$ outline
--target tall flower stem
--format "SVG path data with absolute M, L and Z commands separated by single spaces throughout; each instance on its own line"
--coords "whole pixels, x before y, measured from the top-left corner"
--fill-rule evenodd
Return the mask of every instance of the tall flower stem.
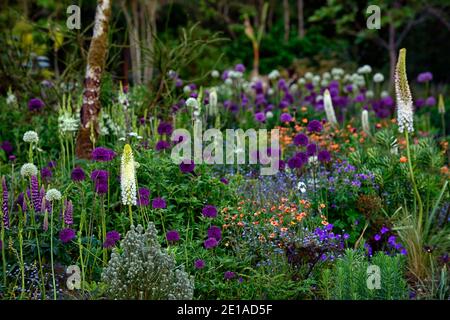
M 23 296 L 25 289 L 25 272 L 24 267 L 23 248 L 23 219 L 22 215 L 19 215 L 18 237 L 19 241 L 19 247 L 20 259 L 19 264 L 20 262 L 21 278 L 21 288 L 21 292 L 20 297 L 23 298 Z
M 32 210 L 32 219 L 31 217 L 32 222 L 32 226 L 34 230 L 36 245 L 38 256 L 39 267 L 39 271 L 41 279 L 41 283 L 42 289 L 41 287 L 42 293 L 42 298 L 44 299 L 46 298 L 45 289 L 45 281 L 43 271 L 42 260 L 40 250 L 39 236 L 38 235 L 36 223 L 35 218 L 35 212 L 36 211 Z
M 51 206 L 51 211 L 50 216 L 51 214 L 50 237 L 50 245 L 51 253 L 50 251 L 51 261 L 52 283 L 53 287 L 53 295 L 55 301 L 57 299 L 56 292 L 56 284 L 54 268 L 53 248 L 53 238 L 54 220 L 53 215 L 54 217 L 53 206 L 53 202 Z
M 2 213 L 1 216 L 1 234 L 0 234 L 2 246 L 1 250 L 2 252 L 2 262 L 3 280 L 4 288 L 6 288 L 6 263 L 5 248 L 5 244 L 4 240 L 5 232 L 3 216 L 3 213 L 1 209 L 0 211 Z
M 133 222 L 133 215 L 132 208 L 131 204 L 128 205 L 129 211 L 130 221 L 130 225 L 131 225 L 135 224 Z
M 419 215 L 417 225 L 418 231 L 422 230 L 423 210 L 423 205 L 421 197 L 416 184 L 414 173 L 412 165 L 412 161 L 410 149 L 409 137 L 408 130 L 405 130 L 406 148 L 408 163 L 408 167 L 410 172 L 410 176 L 414 191 L 416 199 L 419 212 Z
M 106 215 L 103 200 L 102 202 L 101 212 L 102 218 L 102 237 L 104 243 L 106 240 Z M 103 248 L 103 262 L 105 266 L 107 263 L 107 249 L 105 248 Z M 101 198 L 103 199 L 103 197 Z

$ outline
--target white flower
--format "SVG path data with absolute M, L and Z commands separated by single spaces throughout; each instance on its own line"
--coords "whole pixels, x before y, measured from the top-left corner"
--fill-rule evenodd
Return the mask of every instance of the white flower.
M 304 76 L 304 78 L 308 80 L 312 80 L 314 76 L 311 72 L 306 72 Z
M 338 81 L 342 78 L 340 77 L 342 76 L 336 75 L 334 77 L 333 75 L 333 80 Z
M 307 81 L 303 78 L 301 78 L 296 82 L 300 85 L 304 85 L 306 82 Z
M 322 78 L 325 80 L 330 80 L 331 78 L 331 74 L 329 72 L 325 72 L 324 74 L 323 72 Z
M 173 70 L 169 70 L 168 72 L 168 76 L 171 78 L 173 78 L 177 76 L 177 73 Z
M 268 88 L 267 93 L 270 97 L 271 96 L 274 94 L 274 89 L 272 88 Z
M 273 114 L 271 111 L 267 111 L 269 112 L 266 112 L 266 118 L 268 119 L 273 118 L 274 115 Z
M 199 105 L 197 99 L 191 97 L 187 99 L 185 103 L 186 105 L 187 106 L 191 108 L 198 108 Z
M 214 69 L 211 73 L 211 76 L 214 78 L 218 78 L 220 75 L 219 71 L 215 70 Z
M 191 88 L 187 85 L 183 87 L 183 91 L 185 94 L 189 94 L 191 92 Z
M 365 94 L 366 97 L 370 99 L 374 97 L 374 92 L 371 90 L 367 90 Z
M 231 78 L 227 78 L 225 81 L 225 84 L 228 85 L 232 85 L 233 82 Z
M 16 96 L 13 94 L 8 94 L 6 101 L 6 102 L 8 105 L 15 104 L 17 101 Z
M 365 65 L 361 67 L 356 71 L 360 74 L 367 74 L 372 72 L 372 68 L 369 65 Z
M 215 88 L 211 90 L 209 94 L 209 105 L 211 108 L 215 108 L 217 107 L 218 99 L 217 92 Z
M 383 74 L 379 73 L 376 73 L 373 77 L 373 81 L 377 83 L 383 82 L 384 81 L 384 77 Z
M 328 86 L 329 82 L 327 81 L 329 80 L 323 79 L 320 84 L 323 88 L 324 87 Z
M 324 93 L 324 107 L 326 114 L 328 122 L 330 122 L 333 126 L 337 126 L 337 120 L 335 114 L 335 113 L 332 102 L 331 96 L 328 89 L 326 89 Z
M 23 137 L 23 141 L 29 143 L 35 143 L 39 142 L 39 139 L 38 134 L 34 131 L 28 131 L 24 133 Z
M 365 110 L 365 108 L 362 112 L 362 125 L 363 131 L 369 135 L 371 134 L 370 130 L 369 117 L 368 110 Z
M 345 72 L 344 71 L 342 68 L 332 68 L 331 73 L 334 76 L 340 76 L 344 75 Z
M 280 74 L 278 70 L 273 70 L 268 74 L 268 78 L 271 80 L 274 80 L 280 77 Z
M 126 141 L 126 138 L 125 137 L 121 137 L 117 140 L 122 141 Z
M 403 132 L 405 128 L 410 132 L 414 132 L 413 121 L 413 102 L 407 78 L 406 69 L 406 49 L 402 48 L 400 51 L 399 56 L 396 67 L 395 74 L 395 88 L 397 107 L 397 119 L 399 126 L 399 131 Z
M 136 137 L 139 135 L 135 132 L 131 132 L 127 134 L 132 137 Z
M 38 173 L 37 167 L 32 163 L 25 163 L 21 168 L 20 172 L 23 177 L 27 177 L 36 176 Z
M 305 183 L 300 181 L 299 183 L 298 181 L 297 188 L 301 193 L 305 193 L 306 191 L 306 185 Z
M 238 79 L 242 78 L 243 75 L 242 72 L 236 71 L 232 70 L 234 71 L 230 71 L 229 73 L 229 77 L 234 79 Z
M 384 98 L 389 96 L 389 92 L 388 92 L 384 90 L 381 92 L 381 97 Z
M 129 144 L 125 144 L 121 160 L 121 189 L 122 205 L 136 205 L 137 196 L 136 194 L 137 190 L 136 186 L 136 182 L 135 163 L 131 147 Z
M 61 200 L 62 194 L 61 196 L 61 192 L 56 189 L 49 189 L 46 194 L 45 196 L 46 200 L 50 202 L 57 201 Z
M 309 157 L 308 162 L 309 164 L 313 164 L 314 165 L 318 164 L 318 157 L 316 156 L 311 156 L 313 157 Z
M 193 112 L 193 114 L 195 117 L 199 117 L 200 116 L 200 112 L 196 110 L 196 111 Z
M 318 95 L 315 100 L 317 102 L 319 102 L 323 100 L 323 96 L 322 95 Z
M 294 93 L 298 91 L 298 85 L 294 83 L 294 84 L 291 85 L 290 88 L 289 88 L 292 93 Z

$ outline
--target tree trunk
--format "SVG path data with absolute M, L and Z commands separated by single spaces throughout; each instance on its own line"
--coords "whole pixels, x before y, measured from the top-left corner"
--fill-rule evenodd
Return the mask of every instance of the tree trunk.
M 290 28 L 290 17 L 289 4 L 289 0 L 283 0 L 283 4 L 284 22 L 284 41 L 287 42 L 288 42 L 289 38 Z
M 304 21 L 303 0 L 297 0 L 298 16 L 298 35 L 301 40 L 303 38 L 305 34 L 304 25 Z
M 78 158 L 89 159 L 94 145 L 99 133 L 98 122 L 98 118 L 101 107 L 99 99 L 101 79 L 105 63 L 108 46 L 108 38 L 109 20 L 111 13 L 111 4 L 110 0 L 98 0 L 95 18 L 94 29 L 89 49 L 87 61 L 86 72 L 84 84 L 83 99 L 80 115 L 80 127 L 77 138 L 76 147 L 76 154 Z

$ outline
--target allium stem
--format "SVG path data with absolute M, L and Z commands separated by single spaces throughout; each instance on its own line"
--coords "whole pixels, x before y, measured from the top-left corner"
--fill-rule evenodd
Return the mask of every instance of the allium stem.
M 52 202 L 51 209 L 52 207 L 51 214 L 50 227 L 51 231 L 50 236 L 50 245 L 51 253 L 50 251 L 51 261 L 51 268 L 52 276 L 53 294 L 54 300 L 58 299 L 57 298 L 56 293 L 56 285 L 54 268 L 53 249 L 53 230 L 54 226 L 53 219 L 54 214 L 53 213 L 53 204 Z
M 408 130 L 405 130 L 406 148 L 407 153 L 408 165 L 410 173 L 410 176 L 414 191 L 419 211 L 419 215 L 417 225 L 418 231 L 420 232 L 422 228 L 423 210 L 423 205 L 421 197 L 416 184 L 412 163 L 410 148 L 409 137 Z
M 42 261 L 40 251 L 40 246 L 36 223 L 35 218 L 35 213 L 32 209 L 31 213 L 32 215 L 32 226 L 34 230 L 36 243 L 37 252 L 38 252 L 39 271 L 41 279 L 42 293 L 41 297 L 45 300 L 46 296 L 45 291 L 45 279 L 43 274 Z

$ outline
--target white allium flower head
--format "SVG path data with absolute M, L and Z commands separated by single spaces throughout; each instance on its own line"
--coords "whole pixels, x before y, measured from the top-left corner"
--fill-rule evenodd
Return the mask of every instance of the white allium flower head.
M 56 189 L 49 189 L 46 193 L 45 197 L 47 201 L 51 202 L 56 201 L 62 200 L 61 199 L 62 197 L 61 192 Z
M 372 68 L 369 65 L 365 65 L 361 67 L 356 71 L 360 74 L 367 74 L 372 72 Z
M 183 91 L 185 94 L 189 94 L 191 92 L 191 88 L 187 85 L 183 87 Z
M 268 74 L 268 78 L 271 80 L 274 80 L 280 77 L 280 74 L 278 70 L 273 70 Z
M 322 74 L 322 78 L 326 80 L 330 80 L 331 79 L 331 75 L 330 72 L 326 72 Z
M 233 82 L 231 78 L 227 78 L 225 81 L 225 84 L 228 85 L 232 85 Z
M 274 89 L 272 88 L 268 88 L 267 93 L 270 97 L 271 96 L 274 94 Z
M 300 85 L 304 85 L 306 82 L 304 78 L 301 78 L 296 82 Z
M 191 108 L 198 108 L 198 103 L 197 99 L 191 97 L 187 99 L 185 103 L 186 105 L 187 106 Z
M 214 69 L 211 73 L 211 76 L 214 78 L 218 78 L 220 75 L 219 71 L 215 70 Z
M 332 68 L 331 73 L 334 76 L 342 76 L 344 74 L 344 70 L 341 68 Z
M 379 73 L 376 73 L 373 77 L 373 81 L 377 83 L 383 82 L 384 81 L 384 77 L 383 74 Z
M 267 111 L 269 112 L 266 112 L 266 118 L 268 119 L 273 118 L 274 115 L 273 114 L 271 111 Z
M 39 142 L 39 138 L 38 134 L 34 131 L 28 131 L 24 133 L 23 137 L 23 141 L 29 143 L 35 143 Z
M 37 167 L 32 163 L 25 163 L 21 168 L 20 172 L 23 177 L 27 177 L 36 176 L 38 173 Z
M 132 150 L 130 144 L 125 144 L 121 160 L 121 187 L 122 205 L 136 205 L 137 201 L 136 202 L 137 198 L 136 191 L 137 193 L 136 182 L 135 163 Z
M 367 90 L 365 94 L 366 97 L 370 99 L 374 97 L 374 92 L 371 90 Z
M 389 96 L 389 92 L 384 90 L 381 92 L 381 97 L 384 98 Z
M 314 76 L 311 72 L 306 72 L 304 76 L 304 78 L 308 80 L 312 80 Z
M 409 133 L 414 131 L 413 122 L 413 102 L 407 78 L 406 69 L 406 50 L 404 48 L 400 50 L 395 72 L 395 88 L 397 108 L 397 119 L 399 127 L 399 131 L 402 132 L 406 129 Z
M 323 79 L 320 84 L 323 88 L 324 87 L 328 86 L 329 83 L 327 79 Z
M 15 104 L 17 100 L 15 95 L 13 94 L 8 94 L 6 101 L 8 105 Z

